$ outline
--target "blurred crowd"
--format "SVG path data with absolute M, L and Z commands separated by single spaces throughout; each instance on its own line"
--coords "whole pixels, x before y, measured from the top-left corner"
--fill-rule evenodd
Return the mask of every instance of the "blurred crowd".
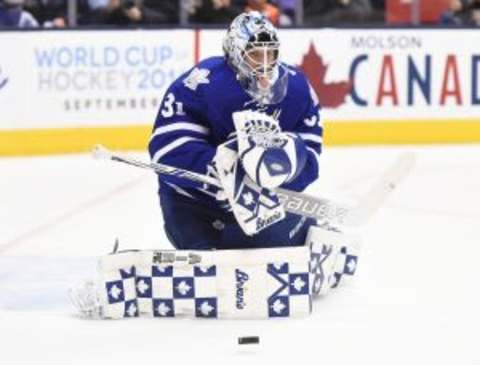
M 284 27 L 299 25 L 310 27 L 319 27 L 342 23 L 381 23 L 385 22 L 386 3 L 390 0 L 220 0 L 76 0 L 76 9 L 75 26 L 100 26 L 172 25 L 181 23 L 182 17 L 190 24 L 224 24 L 230 22 L 235 16 L 244 11 L 255 10 L 262 12 L 276 25 Z M 69 26 L 68 9 L 68 0 L 0 0 L 0 27 L 43 27 L 64 28 Z M 439 24 L 446 25 L 480 25 L 480 0 L 449 0 L 449 5 L 445 12 L 440 15 Z M 299 1 L 304 5 L 301 17 L 297 16 Z M 302 19 L 302 24 L 298 23 L 298 18 Z
M 440 20 L 440 24 L 445 25 L 467 25 L 480 26 L 480 0 L 449 0 L 449 8 L 441 15 Z

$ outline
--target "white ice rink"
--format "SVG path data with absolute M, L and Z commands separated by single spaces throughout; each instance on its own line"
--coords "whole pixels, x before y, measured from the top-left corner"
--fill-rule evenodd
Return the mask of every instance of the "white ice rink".
M 112 321 L 88 321 L 78 318 L 69 304 L 65 288 L 89 274 L 95 265 L 93 257 L 109 253 L 117 236 L 123 248 L 170 248 L 162 231 L 162 221 L 157 199 L 155 176 L 145 171 L 122 165 L 92 159 L 87 155 L 29 158 L 0 158 L 0 364 L 80 364 L 84 365 L 99 364 L 314 364 L 318 365 L 357 364 L 381 365 L 402 364 L 480 364 L 480 146 L 468 146 L 344 148 L 327 148 L 322 158 L 321 181 L 309 192 L 352 199 L 364 192 L 375 177 L 404 149 L 417 152 L 418 163 L 411 175 L 398 189 L 368 226 L 363 227 L 363 253 L 360 259 L 355 286 L 338 290 L 314 303 L 314 311 L 310 318 L 261 321 L 231 321 L 175 319 L 139 319 Z M 260 336 L 260 346 L 240 347 L 236 344 L 237 336 Z

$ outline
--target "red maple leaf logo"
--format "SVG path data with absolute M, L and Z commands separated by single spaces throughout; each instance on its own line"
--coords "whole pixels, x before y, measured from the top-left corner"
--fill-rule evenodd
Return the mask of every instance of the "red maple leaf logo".
M 307 76 L 320 101 L 320 105 L 323 107 L 337 108 L 341 105 L 345 103 L 345 99 L 351 90 L 353 84 L 351 80 L 329 83 L 325 83 L 325 78 L 329 65 L 324 63 L 322 57 L 317 52 L 312 41 L 308 51 L 303 57 L 301 65 L 299 66 Z

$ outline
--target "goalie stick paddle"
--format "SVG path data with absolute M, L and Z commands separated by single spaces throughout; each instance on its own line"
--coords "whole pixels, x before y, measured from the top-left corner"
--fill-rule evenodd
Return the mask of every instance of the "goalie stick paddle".
M 416 164 L 416 158 L 414 152 L 405 152 L 399 156 L 391 166 L 380 176 L 363 197 L 359 199 L 356 208 L 352 210 L 346 218 L 345 225 L 350 226 L 358 226 L 366 223 L 379 209 L 387 198 L 408 175 Z
M 413 168 L 415 160 L 413 153 L 406 153 L 399 156 L 399 157 L 363 197 L 359 200 L 358 204 L 354 207 L 338 203 L 326 198 L 318 198 L 305 194 L 279 188 L 274 189 L 284 206 L 286 212 L 321 220 L 331 225 L 357 226 L 367 223 L 386 199 Z M 113 153 L 101 145 L 96 145 L 92 153 L 93 157 L 99 159 L 107 159 L 146 169 L 152 170 L 158 173 L 179 177 L 222 188 L 220 182 L 215 178 L 186 170 L 158 163 L 147 163 L 125 156 Z

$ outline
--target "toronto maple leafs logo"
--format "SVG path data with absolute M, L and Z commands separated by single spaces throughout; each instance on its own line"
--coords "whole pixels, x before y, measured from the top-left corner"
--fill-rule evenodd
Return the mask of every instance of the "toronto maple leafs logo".
M 297 276 L 293 282 L 291 284 L 292 288 L 297 292 L 301 292 L 303 289 L 307 284 L 300 276 Z
M 252 193 L 251 192 L 247 192 L 242 195 L 242 197 L 244 205 L 248 207 L 249 206 L 253 204 L 255 200 Z
M 202 314 L 206 316 L 208 316 L 214 309 L 214 307 L 210 305 L 207 301 L 206 301 L 202 303 L 199 309 Z
M 173 278 L 174 298 L 192 298 L 195 296 L 194 289 L 194 282 L 192 277 L 175 277 L 177 278 Z
M 106 287 L 106 291 L 108 299 L 109 304 L 117 303 L 121 302 L 125 300 L 123 284 L 122 281 L 114 281 L 112 282 L 107 282 L 105 283 Z
M 153 309 L 154 313 L 153 313 L 155 317 L 174 317 L 175 315 L 174 304 L 173 300 L 169 299 L 154 299 L 153 302 Z
M 140 293 L 144 293 L 149 289 L 149 285 L 143 280 L 140 280 L 137 284 L 137 289 Z
M 213 297 L 209 297 L 211 298 L 201 298 L 195 299 L 195 305 L 196 317 L 201 317 L 216 318 L 217 316 L 217 298 Z
M 242 184 L 238 193 L 240 197 L 237 203 L 254 214 L 256 216 L 258 212 L 259 206 L 259 193 L 254 190 L 245 184 Z
M 166 316 L 171 310 L 171 309 L 165 302 L 161 302 L 157 307 L 156 309 L 158 314 L 162 316 Z
M 114 299 L 118 299 L 120 296 L 122 292 L 122 289 L 115 285 L 114 285 L 110 288 L 109 292 L 110 296 Z
M 354 274 L 356 267 L 356 259 L 352 257 L 348 257 L 347 255 L 347 260 L 345 266 L 345 273 L 352 275 Z
M 352 80 L 328 83 L 326 81 L 326 76 L 329 65 L 324 63 L 323 59 L 316 49 L 312 42 L 306 55 L 305 54 L 299 67 L 305 72 L 322 106 L 329 108 L 337 108 L 346 102 L 345 99 L 352 89 L 353 84 Z
M 137 295 L 140 297 L 151 297 L 152 290 L 151 289 L 152 285 L 151 284 L 151 278 L 145 278 L 137 278 L 136 287 Z
M 200 307 L 200 311 L 206 316 L 207 316 L 215 309 L 209 303 L 205 301 L 205 303 L 204 301 Z
M 126 303 L 125 315 L 128 317 L 133 317 L 138 316 L 138 308 L 134 301 Z
M 183 81 L 183 82 L 185 86 L 195 92 L 199 84 L 209 84 L 210 82 L 208 78 L 208 76 L 210 72 L 210 70 L 195 67 L 190 73 Z
M 7 84 L 9 79 L 7 79 L 9 78 L 2 75 L 2 70 L 0 67 L 0 90 Z
M 289 316 L 289 302 L 287 297 L 278 297 L 269 302 L 269 316 L 272 317 L 285 317 Z
M 184 296 L 188 294 L 188 293 L 191 289 L 191 288 L 186 281 L 181 281 L 177 287 L 176 288 L 176 289 L 180 294 Z

